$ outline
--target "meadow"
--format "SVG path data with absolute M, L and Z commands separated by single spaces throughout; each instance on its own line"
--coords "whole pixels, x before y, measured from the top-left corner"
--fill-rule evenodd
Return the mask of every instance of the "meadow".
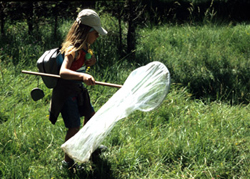
M 168 95 L 159 108 L 146 113 L 137 111 L 126 118 L 119 121 L 103 143 L 109 149 L 98 158 L 94 158 L 91 162 L 82 164 L 86 169 L 76 175 L 60 169 L 61 162 L 64 154 L 60 147 L 63 143 L 66 129 L 60 116 L 56 125 L 52 125 L 48 119 L 48 112 L 51 90 L 46 88 L 40 77 L 22 74 L 20 70 L 28 70 L 37 71 L 36 62 L 40 55 L 46 50 L 60 45 L 72 22 L 68 21 L 62 21 L 57 38 L 52 35 L 50 24 L 45 24 L 32 36 L 28 36 L 26 24 L 22 22 L 10 24 L 7 30 L 8 34 L 0 39 L 0 84 L 0 178 L 46 178 L 50 179 L 63 178 L 178 178 L 240 178 L 244 179 L 250 177 L 250 107 L 249 103 L 250 97 L 249 65 L 250 57 L 250 24 L 222 24 L 206 23 L 199 25 L 191 25 L 187 24 L 179 25 L 168 24 L 149 28 L 142 28 L 137 30 L 137 45 L 135 51 L 135 59 L 131 59 L 131 53 L 122 59 L 117 53 L 116 20 L 106 15 L 103 22 L 109 32 L 108 36 L 99 38 L 93 48 L 99 62 L 89 70 L 96 80 L 122 84 L 131 71 L 152 61 L 160 61 L 167 66 L 171 74 L 171 87 Z M 93 105 L 97 111 L 118 89 L 100 86 L 88 87 Z M 35 102 L 31 99 L 30 92 L 34 87 L 39 87 L 45 91 L 45 98 Z

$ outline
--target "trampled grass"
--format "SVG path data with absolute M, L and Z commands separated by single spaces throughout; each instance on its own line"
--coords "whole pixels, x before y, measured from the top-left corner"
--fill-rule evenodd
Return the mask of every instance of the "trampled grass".
M 138 30 L 139 34 L 135 63 L 128 62 L 127 59 L 117 59 L 115 44 L 109 41 L 105 42 L 109 37 L 102 38 L 95 46 L 99 61 L 96 67 L 90 71 L 97 80 L 122 84 L 131 71 L 139 66 L 154 60 L 164 62 L 171 72 L 172 82 L 170 92 L 160 107 L 148 113 L 135 112 L 128 117 L 118 122 L 110 134 L 103 143 L 108 146 L 108 151 L 89 163 L 84 164 L 85 170 L 79 174 L 72 174 L 59 169 L 63 157 L 63 153 L 60 147 L 63 143 L 66 131 L 61 116 L 55 126 L 48 121 L 48 112 L 51 90 L 46 88 L 39 77 L 21 74 L 21 69 L 36 71 L 35 62 L 45 47 L 52 49 L 50 35 L 39 38 L 43 39 L 36 45 L 29 45 L 29 40 L 23 42 L 17 39 L 13 42 L 19 49 L 18 61 L 13 60 L 12 49 L 8 49 L 6 42 L 0 41 L 4 48 L 0 53 L 1 60 L 0 93 L 0 153 L 0 178 L 132 178 L 249 178 L 250 174 L 250 137 L 249 104 L 247 103 L 249 94 L 248 89 L 249 38 L 249 26 L 244 24 L 235 26 L 214 26 L 210 25 L 198 26 L 164 26 L 151 29 L 144 29 Z M 88 87 L 94 107 L 98 110 L 118 89 L 97 86 Z M 39 84 L 45 93 L 45 98 L 36 102 L 31 100 L 30 91 Z M 112 30 L 115 24 L 111 24 Z M 106 61 L 105 57 L 110 57 Z M 26 59 L 31 59 L 27 63 Z

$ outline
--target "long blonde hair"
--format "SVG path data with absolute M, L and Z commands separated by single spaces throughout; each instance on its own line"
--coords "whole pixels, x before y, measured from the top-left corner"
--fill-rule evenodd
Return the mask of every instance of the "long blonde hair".
M 69 46 L 73 45 L 73 51 L 77 51 L 84 48 L 84 49 L 89 47 L 88 46 L 87 41 L 89 32 L 91 28 L 92 27 L 83 24 L 79 24 L 76 20 L 72 25 L 66 37 L 66 38 L 62 44 L 61 53 L 65 53 L 65 51 Z

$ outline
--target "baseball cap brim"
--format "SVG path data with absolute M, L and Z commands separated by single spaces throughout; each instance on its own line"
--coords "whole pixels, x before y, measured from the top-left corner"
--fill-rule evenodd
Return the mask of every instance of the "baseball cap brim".
M 94 29 L 101 35 L 107 35 L 107 31 L 103 28 L 99 26 L 93 26 Z

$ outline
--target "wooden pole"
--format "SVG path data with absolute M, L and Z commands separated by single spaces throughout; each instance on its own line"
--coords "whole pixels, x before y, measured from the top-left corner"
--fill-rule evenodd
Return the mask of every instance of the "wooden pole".
M 57 78 L 61 78 L 60 75 L 51 74 L 38 72 L 28 71 L 22 70 L 22 73 L 28 74 L 41 76 L 52 77 Z M 121 88 L 123 86 L 121 85 L 110 83 L 95 81 L 95 84 L 98 85 L 113 87 L 117 88 Z

